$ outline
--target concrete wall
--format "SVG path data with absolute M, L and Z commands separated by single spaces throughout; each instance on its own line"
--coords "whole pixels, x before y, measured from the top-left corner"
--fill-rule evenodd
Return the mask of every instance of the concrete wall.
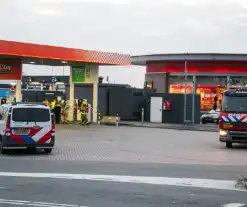
M 158 74 L 152 73 L 146 73 L 145 76 L 145 81 L 149 82 L 153 82 L 153 88 L 157 90 L 155 91 L 158 93 L 167 93 L 169 89 L 169 74 L 167 73 L 156 73 Z

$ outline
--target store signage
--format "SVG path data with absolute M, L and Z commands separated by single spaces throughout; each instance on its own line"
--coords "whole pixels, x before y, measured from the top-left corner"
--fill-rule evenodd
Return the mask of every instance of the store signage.
M 56 77 L 52 77 L 52 83 L 56 83 L 57 82 L 57 78 Z
M 72 82 L 75 83 L 83 83 L 85 82 L 86 74 L 85 75 L 86 71 L 86 65 L 84 64 L 85 65 L 77 66 L 73 66 L 72 69 Z
M 41 84 L 37 85 L 39 84 L 33 85 L 35 84 L 32 84 L 28 85 L 27 89 L 30 90 L 39 90 L 40 92 L 41 88 Z
M 11 86 L 10 91 L 13 95 L 15 92 L 15 88 L 13 87 L 12 88 Z
M 7 74 L 11 72 L 12 67 L 9 65 L 4 64 L 0 64 L 0 74 Z
M 98 79 L 98 68 L 96 64 L 92 64 L 86 63 L 87 64 L 75 65 L 77 66 L 72 66 L 72 82 L 75 83 L 95 83 Z

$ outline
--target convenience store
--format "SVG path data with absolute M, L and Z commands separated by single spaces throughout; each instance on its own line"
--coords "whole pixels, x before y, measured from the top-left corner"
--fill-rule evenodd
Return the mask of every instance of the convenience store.
M 187 54 L 167 54 L 153 55 L 135 56 L 131 57 L 131 63 L 134 65 L 141 65 L 146 66 L 145 83 L 145 87 L 156 89 L 156 93 L 172 93 L 183 94 L 185 91 L 185 86 L 188 94 L 192 93 L 194 83 L 196 87 L 196 93 L 201 95 L 201 111 L 210 111 L 213 107 L 213 100 L 216 95 L 218 98 L 218 106 L 220 107 L 222 98 L 221 93 L 231 86 L 243 86 L 247 84 L 247 54 Z M 187 81 L 185 76 L 187 73 Z

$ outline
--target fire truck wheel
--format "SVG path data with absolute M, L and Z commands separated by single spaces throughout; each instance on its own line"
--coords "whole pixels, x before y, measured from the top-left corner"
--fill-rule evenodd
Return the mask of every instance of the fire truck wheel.
M 228 148 L 232 148 L 232 142 L 226 142 L 226 147 Z

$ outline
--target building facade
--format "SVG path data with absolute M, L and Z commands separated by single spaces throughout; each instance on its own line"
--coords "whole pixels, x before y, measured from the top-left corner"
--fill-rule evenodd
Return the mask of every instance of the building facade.
M 135 56 L 130 58 L 133 65 L 142 65 L 146 66 L 145 83 L 145 87 L 156 89 L 156 93 L 175 93 L 180 94 L 185 93 L 191 94 L 195 89 L 195 93 L 199 94 L 201 98 L 201 111 L 210 111 L 213 107 L 213 100 L 216 95 L 218 98 L 218 106 L 220 107 L 222 98 L 221 93 L 229 87 L 232 86 L 242 86 L 247 84 L 247 55 L 243 54 L 165 54 L 163 55 L 155 55 Z

